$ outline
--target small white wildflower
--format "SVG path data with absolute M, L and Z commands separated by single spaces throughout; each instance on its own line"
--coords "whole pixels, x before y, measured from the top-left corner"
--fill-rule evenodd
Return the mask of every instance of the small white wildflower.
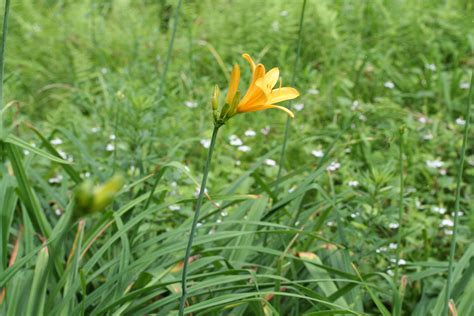
M 63 179 L 62 175 L 58 175 L 49 179 L 48 180 L 49 183 L 52 184 L 57 184 L 61 183 Z
M 194 194 L 195 197 L 198 197 L 200 192 L 200 186 L 198 186 L 195 191 Z M 204 194 L 207 194 L 208 192 L 207 187 L 204 191 Z
M 434 64 L 427 64 L 425 65 L 426 69 L 433 71 L 436 71 L 436 65 Z
M 269 134 L 271 129 L 270 126 L 267 126 L 261 129 L 261 133 L 264 135 L 268 135 Z
M 67 159 L 68 157 L 68 156 L 64 151 L 60 150 L 58 150 L 58 154 L 62 157 L 60 158 Z
M 30 151 L 29 151 L 25 149 L 26 150 L 23 150 L 24 155 L 26 156 L 30 154 Z
M 218 224 L 222 222 L 222 220 L 221 219 L 217 219 L 216 222 Z
M 239 146 L 243 145 L 243 143 L 241 139 L 235 135 L 231 135 L 229 138 L 229 141 L 232 146 Z
M 249 152 L 251 149 L 251 147 L 244 145 L 243 146 L 239 146 L 238 149 L 240 151 L 245 152 Z
M 298 104 L 294 104 L 293 107 L 296 111 L 300 111 L 304 109 L 304 104 L 300 103 L 296 103 Z
M 56 138 L 52 140 L 49 142 L 53 145 L 60 145 L 64 142 L 59 138 Z
M 203 224 L 199 222 L 196 224 L 196 227 L 201 227 Z
M 248 137 L 254 137 L 256 136 L 256 132 L 254 130 L 250 129 L 249 129 L 245 131 L 244 135 Z
M 332 221 L 328 221 L 327 224 L 327 226 L 331 227 L 335 226 L 335 223 Z
M 196 101 L 188 100 L 190 101 L 185 101 L 185 106 L 187 106 L 189 108 L 195 108 L 199 105 L 198 104 Z
M 177 186 L 177 182 L 176 181 L 172 181 L 174 182 L 171 182 L 171 186 L 174 188 L 178 187 Z
M 54 211 L 57 216 L 61 216 L 62 214 L 62 210 L 60 208 L 56 208 L 55 211 Z
M 442 207 L 434 206 L 431 208 L 432 212 L 437 213 L 442 215 L 446 213 L 446 208 Z
M 266 159 L 265 162 L 266 165 L 271 166 L 276 166 L 276 161 L 272 159 Z
M 387 251 L 387 247 L 383 246 L 381 247 L 377 249 L 376 248 L 376 253 L 380 253 L 385 252 Z
M 395 88 L 395 84 L 391 81 L 388 81 L 384 83 L 384 87 L 388 89 L 392 89 Z
M 274 21 L 271 25 L 273 32 L 278 32 L 280 28 L 279 22 L 278 21 Z
M 360 114 L 358 117 L 360 121 L 364 121 L 363 122 L 367 120 L 366 116 L 364 114 Z
M 111 134 L 109 137 L 110 140 L 115 140 L 116 139 L 116 135 L 115 134 Z
M 280 16 L 284 17 L 288 16 L 288 11 L 284 10 L 280 12 Z
M 433 135 L 430 133 L 426 133 L 428 134 L 423 135 L 423 139 L 427 141 L 430 140 L 434 139 L 433 138 Z
M 416 188 L 412 187 L 408 187 L 406 190 L 406 193 L 409 194 L 417 192 Z
M 459 89 L 468 90 L 470 88 L 470 84 L 467 82 L 461 82 L 459 86 L 461 88 Z
M 240 160 L 236 160 L 235 163 L 236 166 L 240 166 L 241 165 L 241 161 Z
M 390 229 L 395 229 L 399 228 L 399 224 L 397 223 L 390 223 L 389 226 Z
M 470 166 L 474 166 L 474 156 L 470 156 L 468 159 L 468 163 Z
M 462 216 L 464 216 L 464 212 L 460 211 L 458 211 L 457 214 L 459 217 Z M 451 215 L 452 216 L 454 217 L 455 216 L 455 212 L 452 212 Z
M 317 95 L 321 92 L 317 89 L 311 88 L 312 89 L 308 89 L 307 92 L 308 94 L 313 95 Z
M 92 127 L 91 130 L 92 133 L 96 133 L 100 131 L 100 128 L 98 127 Z
M 447 173 L 447 169 L 440 169 L 439 171 L 440 175 L 446 175 Z
M 106 150 L 107 151 L 114 151 L 115 147 L 113 144 L 109 143 L 108 145 L 107 143 Z
M 357 187 L 359 184 L 359 182 L 355 180 L 350 180 L 349 182 L 348 180 L 348 185 L 351 187 Z
M 178 205 L 176 204 L 172 204 L 168 206 L 169 210 L 173 211 L 177 211 L 181 209 L 182 208 Z
M 418 122 L 423 123 L 421 124 L 425 124 L 429 121 L 428 120 L 426 117 L 422 116 L 418 118 Z
M 386 271 L 389 276 L 394 276 L 394 274 L 393 270 L 389 269 Z
M 398 246 L 397 243 L 390 243 L 389 245 L 389 249 L 397 249 Z
M 434 160 L 428 160 L 426 161 L 426 165 L 430 168 L 435 168 L 433 169 L 441 168 L 444 164 L 444 162 L 438 159 Z
M 223 217 L 224 217 L 228 216 L 228 212 L 227 211 L 223 211 L 219 214 Z
M 399 265 L 406 265 L 406 261 L 403 259 L 399 259 L 398 264 Z
M 361 103 L 357 100 L 354 100 L 352 103 L 351 110 L 355 111 L 356 110 L 359 108 L 360 104 Z
M 329 166 L 325 169 L 328 171 L 335 171 L 341 167 L 341 164 L 339 162 L 335 161 L 334 161 L 329 164 Z
M 415 202 L 415 207 L 418 209 L 422 209 L 423 207 L 423 206 L 420 200 L 418 199 L 416 199 Z
M 206 149 L 210 147 L 211 140 L 207 139 L 202 139 L 201 141 L 200 139 L 200 143 L 205 149 L 206 147 Z
M 106 74 L 108 73 L 108 69 L 104 67 L 102 68 L 101 69 L 101 73 L 105 75 Z
M 351 213 L 350 217 L 351 215 L 351 218 L 355 218 L 359 216 L 361 214 L 358 212 L 354 213 Z
M 453 233 L 453 231 L 448 229 L 445 229 L 444 232 L 445 235 L 452 235 Z
M 452 227 L 454 226 L 454 222 L 450 219 L 443 219 L 440 224 L 440 227 Z
M 321 150 L 314 150 L 310 153 L 314 156 L 318 158 L 320 158 L 324 156 L 324 152 Z
M 457 125 L 463 126 L 467 123 L 466 122 L 463 118 L 460 117 L 455 120 L 455 121 Z
M 346 149 L 345 147 L 344 152 L 347 154 L 351 153 L 352 149 L 349 147 L 347 148 Z

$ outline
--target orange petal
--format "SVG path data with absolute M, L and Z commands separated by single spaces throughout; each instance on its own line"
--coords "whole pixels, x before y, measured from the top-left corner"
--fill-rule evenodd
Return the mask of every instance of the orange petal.
M 264 79 L 267 90 L 271 91 L 278 81 L 279 77 L 279 70 L 276 66 L 275 68 L 272 68 L 269 72 L 265 74 Z
M 290 87 L 282 87 L 284 88 L 273 89 L 268 98 L 268 102 L 272 104 L 288 100 L 293 99 L 299 96 L 299 92 L 295 89 Z
M 240 68 L 238 64 L 235 64 L 231 73 L 231 78 L 229 84 L 229 89 L 226 98 L 226 103 L 230 105 L 231 104 L 238 89 L 240 78 Z
M 252 74 L 255 70 L 256 66 L 254 62 L 250 56 L 251 55 L 249 55 L 245 53 L 242 56 L 243 58 L 247 60 L 250 65 L 252 72 Z
M 254 100 L 260 97 L 263 92 L 261 88 L 256 85 L 256 82 L 263 77 L 264 77 L 265 73 L 265 69 L 263 65 L 259 64 L 258 66 L 257 64 L 253 77 L 253 79 L 247 91 L 242 99 L 240 103 L 243 104 L 250 102 L 254 102 L 250 100 Z
M 268 109 L 273 108 L 281 110 L 285 112 L 292 118 L 294 118 L 294 114 L 288 109 L 282 106 L 279 106 L 271 104 L 272 105 L 266 105 L 262 108 L 264 109 Z

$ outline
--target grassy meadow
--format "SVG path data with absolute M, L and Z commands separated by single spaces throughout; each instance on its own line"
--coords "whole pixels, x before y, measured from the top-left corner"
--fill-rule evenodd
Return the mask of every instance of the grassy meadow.
M 474 69 L 474 2 L 467 0 L 397 1 L 263 0 L 2 0 L 3 32 L 2 40 L 4 68 L 0 99 L 0 315 L 179 315 L 183 269 L 187 269 L 187 292 L 183 301 L 185 315 L 248 315 L 267 316 L 366 315 L 465 316 L 474 314 L 474 253 L 473 234 L 474 133 L 468 124 L 473 101 L 471 77 Z M 241 67 L 240 92 L 242 96 L 253 74 L 241 54 L 246 53 L 268 70 L 278 66 L 283 86 L 298 89 L 300 97 L 277 104 L 292 110 L 294 119 L 277 109 L 237 114 L 220 127 L 214 143 L 210 144 L 214 129 L 212 99 L 216 84 L 220 89 L 219 107 L 224 103 L 234 63 Z M 184 259 L 190 235 L 195 236 L 188 261 Z M 208 152 L 214 150 L 209 166 Z

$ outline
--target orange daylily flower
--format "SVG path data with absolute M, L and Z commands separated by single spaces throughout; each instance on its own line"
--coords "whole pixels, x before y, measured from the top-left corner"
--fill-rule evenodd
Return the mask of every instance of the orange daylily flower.
M 238 101 L 235 110 L 235 114 L 239 113 L 252 112 L 273 108 L 279 109 L 285 112 L 292 117 L 295 115 L 288 109 L 274 104 L 288 100 L 293 99 L 299 96 L 299 92 L 295 89 L 290 87 L 281 87 L 281 80 L 280 87 L 275 89 L 274 88 L 279 79 L 279 69 L 276 67 L 265 73 L 265 68 L 263 64 L 256 65 L 252 59 L 248 54 L 242 54 L 243 58 L 247 60 L 252 70 L 252 79 L 248 89 L 243 98 L 239 100 L 234 100 L 238 94 L 238 89 L 240 78 L 240 68 L 238 64 L 234 65 L 231 76 L 228 93 L 226 99 L 226 103 L 230 105 Z

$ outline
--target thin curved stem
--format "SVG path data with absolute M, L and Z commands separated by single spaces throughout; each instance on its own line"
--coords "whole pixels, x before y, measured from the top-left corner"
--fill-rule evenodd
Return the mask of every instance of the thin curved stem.
M 161 79 L 158 94 L 158 103 L 160 103 L 163 96 L 166 81 L 166 77 L 171 59 L 171 56 L 174 44 L 175 36 L 176 36 L 177 26 L 179 20 L 180 10 L 182 2 L 182 0 L 179 0 L 176 8 L 173 25 L 172 32 L 169 45 L 168 47 L 166 60 L 164 69 L 160 79 Z
M 403 126 L 400 130 L 399 139 L 399 178 L 400 184 L 399 191 L 400 189 L 399 196 L 399 206 L 398 231 L 397 238 L 396 261 L 396 265 L 395 269 L 394 278 L 395 282 L 398 282 L 399 272 L 399 266 L 401 246 L 402 228 L 402 220 L 404 208 L 404 186 L 403 167 L 404 137 L 403 139 L 404 133 L 404 129 Z
M 446 284 L 445 299 L 445 303 L 443 315 L 448 315 L 449 306 L 449 302 L 451 294 L 452 279 L 454 258 L 456 247 L 457 230 L 458 224 L 460 204 L 460 194 L 462 182 L 462 177 L 465 158 L 466 148 L 468 136 L 469 127 L 470 123 L 470 110 L 472 99 L 473 92 L 474 88 L 474 76 L 471 72 L 471 77 L 470 90 L 467 103 L 465 117 L 465 124 L 463 136 L 463 140 L 458 167 L 456 185 L 454 219 L 453 231 L 450 248 L 448 271 L 448 275 Z
M 195 212 L 189 237 L 184 259 L 184 266 L 183 266 L 181 286 L 182 290 L 182 295 L 180 301 L 179 312 L 179 316 L 184 316 L 184 309 L 187 296 L 187 273 L 189 261 L 190 256 L 194 237 L 196 230 L 197 225 L 199 218 L 200 210 L 202 203 L 205 191 L 208 175 L 210 165 L 214 149 L 219 126 L 216 125 L 213 130 L 211 141 L 205 165 L 204 170 L 202 181 L 196 205 Z
M 5 52 L 6 46 L 6 41 L 8 29 L 8 25 L 10 4 L 10 0 L 6 0 L 5 5 L 3 22 L 2 39 L 0 49 L 0 134 L 3 134 L 3 97 L 3 91 L 4 71 Z
M 306 0 L 303 0 L 302 8 L 300 17 L 298 39 L 296 56 L 294 65 L 293 70 L 291 82 L 291 86 L 294 86 L 300 57 L 301 53 L 301 46 L 302 42 L 303 26 L 304 16 L 306 4 Z M 275 192 L 278 193 L 279 184 L 284 163 L 286 150 L 289 136 L 290 121 L 290 117 L 288 117 L 285 126 L 284 137 L 281 150 L 279 162 L 279 166 L 277 176 L 275 188 Z M 291 106 L 291 100 L 288 105 Z

